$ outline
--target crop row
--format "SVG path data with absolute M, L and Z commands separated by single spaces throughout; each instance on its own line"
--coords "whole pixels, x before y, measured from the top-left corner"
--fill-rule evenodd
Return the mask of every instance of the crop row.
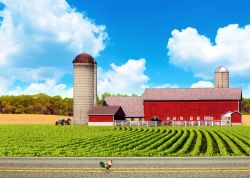
M 232 156 L 250 156 L 250 131 L 249 127 L 76 127 L 72 126 L 66 127 L 44 126 L 18 125 L 11 126 L 5 125 L 0 125 L 0 156 Z

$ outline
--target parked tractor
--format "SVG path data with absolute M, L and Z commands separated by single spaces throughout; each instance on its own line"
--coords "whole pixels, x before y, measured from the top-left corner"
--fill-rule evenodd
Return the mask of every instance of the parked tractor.
M 55 123 L 55 125 L 71 125 L 71 119 L 69 118 L 67 119 L 62 118 L 58 119 Z

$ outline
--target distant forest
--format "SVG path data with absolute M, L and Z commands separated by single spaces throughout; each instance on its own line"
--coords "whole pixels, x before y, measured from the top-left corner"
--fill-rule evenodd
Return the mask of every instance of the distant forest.
M 27 95 L 11 96 L 5 95 L 7 96 L 1 96 L 0 99 L 0 113 L 5 114 L 44 114 L 59 115 L 72 116 L 73 114 L 73 99 L 71 98 L 63 98 L 60 96 L 49 96 L 45 94 L 37 94 L 35 95 Z M 250 98 L 244 98 L 242 101 L 241 106 L 241 110 L 243 114 L 250 114 Z M 103 104 L 103 100 L 108 96 L 127 96 L 126 94 L 122 94 L 112 95 L 110 93 L 106 92 L 101 96 L 101 98 L 97 97 L 97 102 L 98 106 Z M 133 94 L 134 97 L 137 94 Z
M 72 116 L 73 114 L 73 99 L 71 98 L 64 98 L 64 99 L 60 96 L 49 96 L 45 94 L 38 94 L 34 95 L 30 95 L 8 96 L 1 96 L 0 99 L 0 112 L 3 114 L 44 114 L 59 115 Z
M 3 96 L 0 96 L 0 113 L 3 114 L 43 114 L 72 116 L 73 114 L 73 99 L 71 98 L 63 98 L 60 96 L 49 96 L 45 94 L 37 94 L 35 95 L 27 95 L 11 96 L 7 95 Z M 102 98 L 97 97 L 97 104 L 102 106 L 104 98 L 112 95 L 106 92 L 100 97 Z M 114 96 L 126 96 L 128 95 L 118 94 Z
M 241 103 L 241 110 L 242 114 L 250 114 L 250 98 L 243 98 L 242 102 Z

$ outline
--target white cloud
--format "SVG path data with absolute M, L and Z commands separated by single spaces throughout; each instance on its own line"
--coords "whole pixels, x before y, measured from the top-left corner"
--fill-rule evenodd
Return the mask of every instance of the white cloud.
M 17 1 L 13 0 L 0 0 L 5 6 L 4 10 L 0 14 L 3 19 L 0 28 L 0 44 L 4 45 L 0 52 L 0 64 L 4 64 L 10 55 L 14 53 L 20 53 L 23 51 L 31 51 L 35 50 L 38 52 L 45 51 L 46 43 L 65 44 L 69 48 L 76 53 L 86 51 L 95 56 L 105 48 L 104 42 L 107 38 L 107 34 L 105 31 L 105 26 L 101 25 L 96 25 L 85 15 L 76 11 L 64 0 L 53 0 L 31 1 L 21 0 Z
M 42 92 L 53 95 L 71 96 L 72 90 L 66 86 L 65 82 L 61 81 L 64 75 L 72 72 L 72 66 L 71 61 L 76 54 L 84 51 L 96 56 L 105 48 L 105 42 L 108 38 L 105 25 L 96 25 L 94 21 L 90 19 L 83 13 L 78 11 L 70 6 L 66 0 L 44 0 L 40 1 L 36 0 L 32 1 L 22 0 L 17 1 L 13 0 L 0 0 L 0 3 L 4 4 L 4 8 L 0 12 L 0 64 L 1 68 L 0 75 L 1 84 L 0 91 L 1 94 L 14 94 L 23 93 L 30 94 Z
M 145 70 L 146 70 L 145 66 L 145 62 L 146 62 L 144 58 L 136 60 L 134 59 L 129 59 L 126 63 L 120 66 L 118 66 L 112 63 L 111 66 L 111 70 L 105 71 L 99 67 L 98 72 L 98 93 L 99 95 L 105 92 L 109 92 L 115 94 L 120 93 L 133 94 L 131 93 L 141 94 L 144 90 L 145 86 L 149 79 L 149 77 L 144 74 Z
M 29 94 L 44 93 L 52 95 L 60 95 L 64 97 L 72 97 L 72 91 L 70 94 L 70 89 L 67 88 L 66 85 L 61 83 L 60 80 L 63 75 L 62 69 L 58 68 L 48 67 L 41 67 L 39 68 L 17 68 L 7 69 L 3 72 L 4 71 L 0 71 L 0 75 L 3 77 L 0 77 L 1 84 L 0 87 L 0 95 L 5 95 L 9 94 L 13 95 L 24 94 Z M 15 81 L 18 81 L 19 85 L 15 86 Z M 24 86 L 20 86 L 20 83 L 24 84 L 22 85 Z M 13 91 L 13 87 L 15 88 Z
M 213 88 L 214 86 L 212 82 L 206 81 L 198 81 L 197 83 L 193 83 L 191 86 L 191 88 Z
M 64 74 L 63 70 L 59 68 L 51 67 L 40 67 L 38 68 L 20 68 L 15 70 L 16 78 L 17 79 L 23 82 L 31 82 L 44 80 L 48 80 L 52 78 L 54 79 L 52 80 L 58 81 Z
M 49 95 L 54 96 L 59 95 L 63 97 L 68 97 L 72 98 L 73 96 L 73 88 L 67 88 L 65 84 L 59 83 L 58 84 L 55 80 L 51 79 L 52 80 L 47 80 L 44 82 L 36 83 L 32 83 L 28 86 L 24 88 L 18 87 L 16 87 L 16 89 L 12 91 L 8 91 L 7 94 L 11 95 L 30 94 L 45 93 Z
M 20 48 L 20 44 L 16 43 L 14 35 L 15 35 L 13 28 L 13 24 L 12 23 L 8 23 L 12 21 L 11 13 L 8 11 L 2 11 L 0 14 L 0 16 L 4 17 L 3 21 L 1 22 L 0 23 L 0 65 L 5 65 L 8 61 L 8 60 L 11 55 L 12 54 L 18 52 Z M 18 29 L 17 30 L 18 32 Z
M 223 65 L 229 68 L 230 74 L 234 75 L 243 76 L 248 76 L 250 68 L 250 25 L 246 25 L 245 27 L 240 27 L 236 24 L 232 24 L 222 28 L 219 28 L 215 39 L 215 44 L 212 44 L 211 40 L 207 37 L 199 34 L 195 28 L 187 28 L 180 31 L 176 29 L 172 31 L 172 38 L 169 39 L 167 47 L 169 51 L 168 54 L 170 57 L 170 63 L 183 68 L 189 70 L 193 71 L 195 75 L 204 79 L 211 79 L 213 75 L 215 68 L 219 65 Z

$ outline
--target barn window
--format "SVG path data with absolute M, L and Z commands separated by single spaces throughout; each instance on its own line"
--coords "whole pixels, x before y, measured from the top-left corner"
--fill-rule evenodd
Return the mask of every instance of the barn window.
M 174 115 L 173 120 L 176 120 L 176 117 Z
M 180 120 L 183 120 L 183 117 L 181 115 Z
M 213 120 L 213 117 L 209 116 L 204 116 L 204 120 Z
M 200 116 L 197 116 L 197 120 L 200 120 Z
M 190 116 L 190 120 L 193 120 L 193 118 L 194 117 Z
M 170 117 L 168 116 L 167 115 L 166 120 L 170 120 Z

